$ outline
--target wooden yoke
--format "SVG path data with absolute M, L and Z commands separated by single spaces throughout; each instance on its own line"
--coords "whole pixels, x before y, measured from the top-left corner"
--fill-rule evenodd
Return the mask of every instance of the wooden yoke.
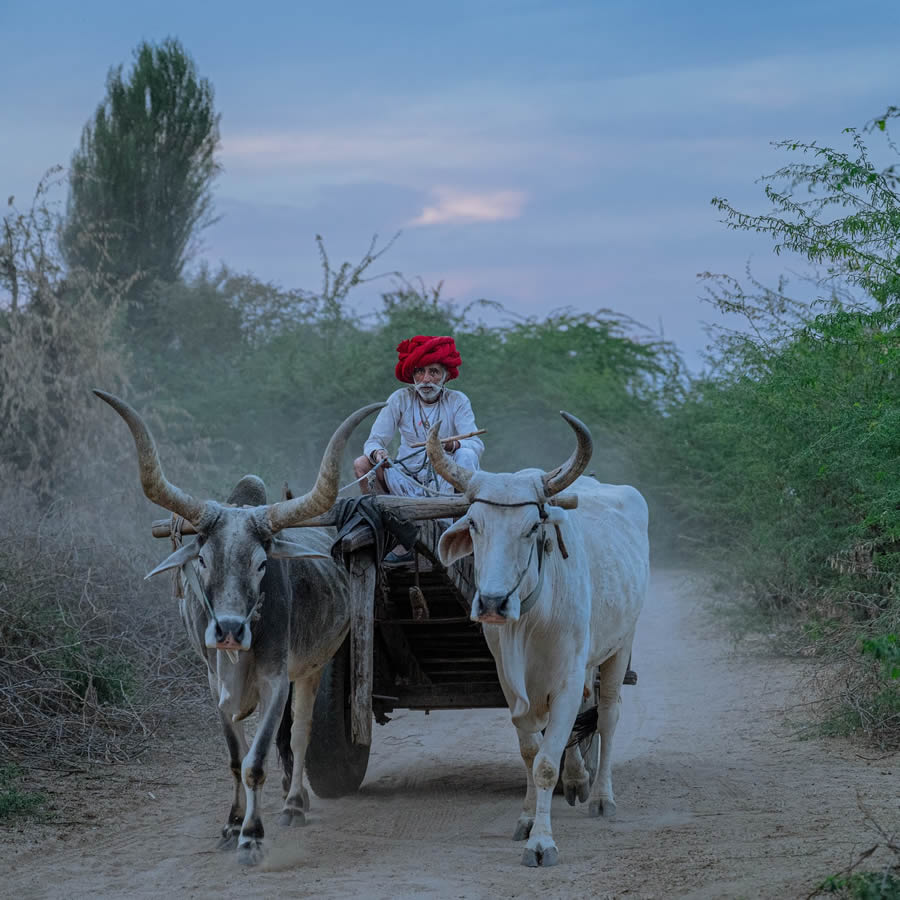
M 393 495 L 377 495 L 375 499 L 378 505 L 387 510 L 418 520 L 449 518 L 457 518 L 465 514 L 469 505 L 467 499 L 460 495 L 446 495 L 430 498 L 415 498 Z M 337 522 L 336 514 L 332 509 L 320 515 L 302 522 L 297 527 L 315 527 L 334 526 Z M 562 493 L 551 498 L 547 501 L 549 505 L 571 510 L 578 507 L 578 498 L 576 494 L 568 494 Z M 158 538 L 167 538 L 171 537 L 172 517 L 159 520 L 154 520 L 152 524 L 152 535 Z M 187 535 L 197 534 L 191 522 L 183 521 L 180 527 L 180 533 Z

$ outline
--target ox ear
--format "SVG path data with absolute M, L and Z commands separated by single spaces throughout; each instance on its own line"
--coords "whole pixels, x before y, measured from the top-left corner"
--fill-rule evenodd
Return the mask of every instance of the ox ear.
M 271 542 L 267 555 L 272 558 L 287 559 L 309 558 L 332 559 L 330 555 L 315 551 L 308 550 L 299 544 L 284 539 L 274 538 Z
M 448 566 L 457 560 L 473 553 L 473 544 L 470 533 L 468 516 L 464 516 L 456 522 L 442 534 L 438 546 L 438 554 L 443 565 Z
M 200 546 L 196 540 L 184 545 L 172 553 L 162 562 L 145 576 L 145 580 L 170 569 L 182 566 L 186 563 L 194 559 L 199 555 Z

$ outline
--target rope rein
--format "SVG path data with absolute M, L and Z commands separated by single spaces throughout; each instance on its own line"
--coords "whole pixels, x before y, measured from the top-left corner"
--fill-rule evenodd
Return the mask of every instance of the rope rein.
M 423 446 L 402 457 L 396 458 L 388 457 L 374 465 L 368 472 L 345 485 L 338 490 L 339 494 L 368 478 L 371 484 L 378 469 L 386 463 L 397 466 L 429 495 L 437 497 L 446 495 L 435 489 L 438 485 L 438 476 L 430 460 L 426 455 L 426 447 Z M 433 409 L 430 413 L 426 412 L 425 405 L 417 392 L 413 391 L 413 409 L 419 412 L 414 413 L 412 426 L 414 434 L 426 438 L 436 415 L 440 415 L 440 409 Z M 415 468 L 404 463 L 411 460 L 423 454 L 422 462 Z M 420 432 L 420 423 L 425 431 Z
M 412 478 L 425 467 L 424 463 L 414 474 L 403 464 L 406 460 L 425 452 L 426 448 L 423 447 L 413 451 L 412 453 L 400 458 L 391 458 L 387 457 L 376 464 L 367 473 L 339 488 L 338 492 L 339 494 L 357 484 L 365 479 L 373 477 L 376 471 L 386 463 L 393 465 L 399 465 Z

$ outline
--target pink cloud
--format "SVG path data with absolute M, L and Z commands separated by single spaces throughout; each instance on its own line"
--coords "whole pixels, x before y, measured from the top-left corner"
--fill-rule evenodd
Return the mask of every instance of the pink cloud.
M 425 206 L 421 214 L 410 222 L 410 226 L 421 226 L 441 224 L 460 224 L 509 220 L 518 218 L 521 214 L 525 201 L 525 193 L 515 190 L 475 193 L 463 192 L 452 188 L 438 187 L 433 192 L 437 201 L 432 205 Z

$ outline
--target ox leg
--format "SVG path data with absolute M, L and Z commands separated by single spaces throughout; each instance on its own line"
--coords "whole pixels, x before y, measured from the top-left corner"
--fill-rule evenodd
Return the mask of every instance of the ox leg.
M 229 703 L 220 704 L 220 687 L 216 669 L 217 661 L 213 654 L 206 655 L 208 681 L 211 694 L 216 705 L 229 754 L 229 764 L 234 780 L 232 801 L 227 820 L 221 831 L 221 838 L 217 847 L 223 850 L 232 850 L 236 848 L 241 826 L 245 815 L 244 792 L 241 776 L 241 764 L 247 753 L 248 747 L 242 722 L 233 720 L 231 713 L 232 707 Z
M 599 684 L 597 690 L 597 731 L 600 741 L 600 753 L 598 771 L 590 792 L 588 808 L 588 815 L 592 817 L 602 816 L 610 818 L 615 817 L 616 807 L 612 785 L 611 767 L 613 739 L 620 713 L 621 703 L 621 687 L 631 651 L 631 640 L 626 645 L 599 667 Z
M 303 768 L 311 731 L 314 703 L 321 676 L 321 670 L 314 675 L 294 682 L 292 713 L 293 718 L 290 739 L 291 750 L 293 758 L 291 782 L 287 789 L 283 808 L 278 823 L 285 826 L 294 824 L 305 825 L 305 815 L 310 806 L 308 793 L 303 784 Z
M 559 765 L 581 700 L 583 684 L 583 671 L 570 673 L 559 695 L 551 701 L 548 721 L 540 747 L 533 761 L 533 777 L 536 790 L 536 801 L 534 821 L 522 858 L 522 864 L 529 866 L 552 866 L 558 862 L 558 849 L 553 839 L 551 823 L 551 804 L 553 792 L 559 777 Z
M 575 806 L 576 800 L 583 803 L 588 800 L 591 786 L 590 779 L 579 745 L 577 743 L 565 751 L 565 757 L 562 775 L 563 790 L 567 803 L 571 806 Z
M 242 761 L 247 753 L 248 747 L 242 722 L 233 722 L 229 716 L 220 710 L 219 714 L 230 758 L 230 769 L 234 778 L 233 797 L 227 820 L 222 829 L 222 836 L 218 845 L 221 850 L 235 850 L 245 814 L 244 792 L 241 771 Z
M 525 840 L 529 838 L 534 823 L 536 804 L 536 791 L 533 773 L 533 764 L 540 747 L 541 735 L 527 732 L 517 728 L 520 751 L 526 770 L 527 783 L 526 794 L 523 804 L 522 811 L 518 819 L 513 837 L 514 841 Z
M 266 779 L 265 762 L 287 700 L 288 684 L 286 678 L 263 678 L 260 684 L 260 718 L 254 739 L 243 761 L 241 772 L 246 798 L 246 812 L 241 829 L 238 844 L 238 857 L 241 864 L 253 866 L 262 860 L 264 830 L 260 813 L 262 787 Z

